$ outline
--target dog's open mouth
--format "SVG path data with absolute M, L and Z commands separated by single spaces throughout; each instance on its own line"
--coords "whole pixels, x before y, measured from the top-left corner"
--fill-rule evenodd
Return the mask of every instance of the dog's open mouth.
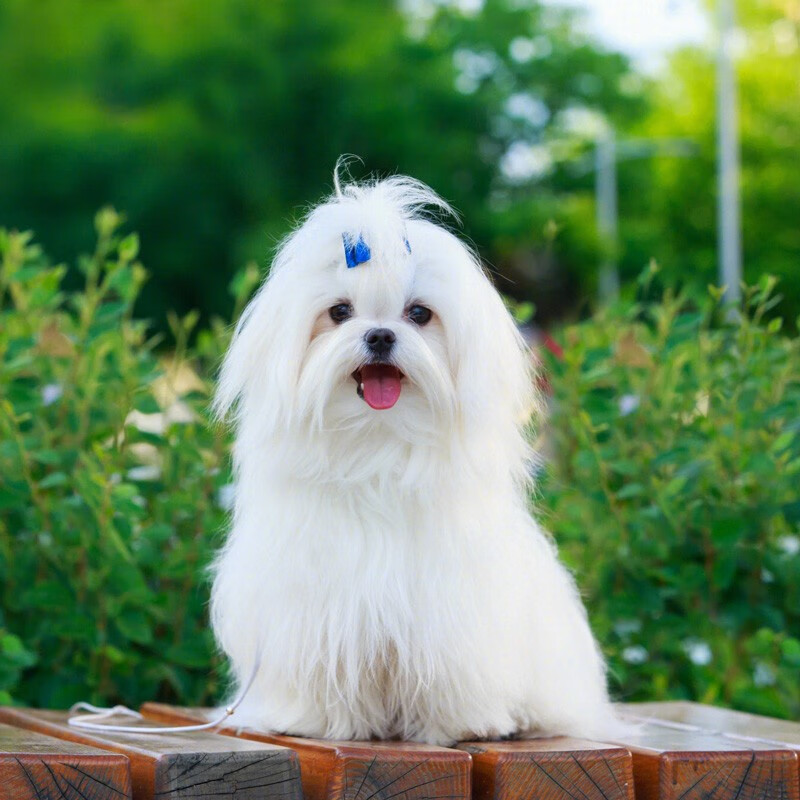
M 357 394 L 372 408 L 378 410 L 388 409 L 395 405 L 401 393 L 401 381 L 404 376 L 402 372 L 392 365 L 379 363 L 366 364 L 355 371 L 353 375 L 357 385 Z

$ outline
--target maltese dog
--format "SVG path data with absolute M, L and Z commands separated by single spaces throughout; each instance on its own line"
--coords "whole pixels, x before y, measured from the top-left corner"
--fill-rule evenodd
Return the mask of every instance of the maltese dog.
M 257 664 L 252 685 L 236 715 L 240 725 L 296 735 L 342 739 L 393 738 L 447 744 L 466 739 L 563 734 L 601 738 L 615 725 L 606 689 L 604 665 L 572 577 L 559 562 L 552 543 L 528 513 L 530 458 L 525 429 L 535 402 L 530 357 L 503 302 L 469 248 L 435 220 L 451 212 L 446 203 L 423 184 L 403 177 L 341 187 L 337 176 L 335 195 L 312 210 L 280 247 L 268 277 L 241 318 L 223 365 L 215 408 L 234 417 L 236 491 L 232 530 L 214 566 L 212 625 L 241 688 Z

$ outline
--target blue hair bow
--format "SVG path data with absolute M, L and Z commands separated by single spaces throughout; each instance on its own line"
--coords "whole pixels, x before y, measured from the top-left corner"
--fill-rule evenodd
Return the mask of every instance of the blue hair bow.
M 360 235 L 357 241 L 353 242 L 352 238 L 346 234 L 343 234 L 344 249 L 347 267 L 352 269 L 362 263 L 369 261 L 371 257 L 371 252 L 369 247 Z
M 355 242 L 347 233 L 342 234 L 347 268 L 353 268 L 371 259 L 371 250 L 360 235 Z M 407 252 L 411 254 L 411 248 L 408 239 L 404 237 L 404 242 Z

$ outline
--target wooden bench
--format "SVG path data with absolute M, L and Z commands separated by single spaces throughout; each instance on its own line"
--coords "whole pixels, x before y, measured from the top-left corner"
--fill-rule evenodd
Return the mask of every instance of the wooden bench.
M 636 800 L 763 800 L 786 800 L 800 796 L 798 755 L 784 743 L 752 741 L 731 738 L 719 731 L 677 726 L 646 712 L 624 709 L 629 720 L 641 727 L 620 742 L 632 753 Z
M 800 725 L 691 703 L 655 703 L 620 706 L 620 711 L 632 724 L 631 732 L 617 741 L 602 743 L 560 737 L 527 741 L 465 742 L 449 748 L 402 742 L 340 742 L 300 738 L 225 727 L 214 733 L 169 733 L 153 735 L 91 733 L 67 726 L 65 713 L 0 708 L 0 785 L 0 800 L 140 800 L 256 800 L 485 800 L 800 800 Z M 150 703 L 141 708 L 147 724 L 186 724 L 206 719 L 202 711 Z M 26 780 L 24 764 L 35 781 Z
M 128 800 L 132 797 L 130 766 L 128 759 L 120 755 L 58 739 L 0 723 L 0 800 L 43 800 L 51 798 L 73 798 L 88 800 Z
M 235 800 L 302 800 L 297 755 L 287 748 L 243 740 L 234 740 L 206 732 L 150 734 L 95 733 L 67 725 L 68 712 L 6 708 L 0 708 L 0 720 L 25 732 L 33 732 L 64 740 L 63 744 L 77 743 L 124 756 L 130 765 L 133 800 L 177 800 L 210 797 Z M 110 717 L 107 724 L 138 725 L 127 718 Z M 80 800 L 80 793 L 76 788 L 75 800 Z M 104 796 L 96 793 L 97 800 Z M 53 798 L 63 798 L 58 793 Z M 4 799 L 0 788 L 0 800 Z
M 470 800 L 471 758 L 469 753 L 459 750 L 405 742 L 342 742 L 285 736 L 249 731 L 238 732 L 234 727 L 224 727 L 219 732 L 225 735 L 292 748 L 299 758 L 305 800 L 389 800 L 393 798 L 404 800 Z M 202 709 L 186 709 L 148 702 L 140 709 L 145 718 L 175 724 L 190 724 L 206 718 Z

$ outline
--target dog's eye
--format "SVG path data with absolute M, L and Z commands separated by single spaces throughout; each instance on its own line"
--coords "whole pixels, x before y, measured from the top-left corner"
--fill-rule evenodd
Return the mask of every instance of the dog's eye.
M 337 325 L 351 318 L 353 314 L 353 307 L 348 303 L 342 303 L 332 306 L 329 310 L 329 316 Z
M 410 307 L 407 313 L 407 316 L 409 320 L 417 325 L 422 326 L 428 323 L 432 316 L 432 311 L 428 308 L 418 304 Z

